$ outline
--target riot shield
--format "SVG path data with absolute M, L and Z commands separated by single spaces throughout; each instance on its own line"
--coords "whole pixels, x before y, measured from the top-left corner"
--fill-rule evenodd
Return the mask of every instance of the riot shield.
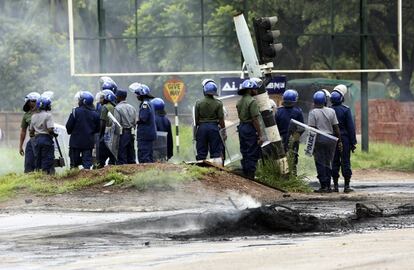
M 119 141 L 122 130 L 121 126 L 117 120 L 110 111 L 109 113 L 108 111 L 108 116 L 110 120 L 111 126 L 107 127 L 106 128 L 104 136 L 104 142 L 105 144 L 114 156 L 116 160 L 118 156 L 119 145 Z
M 59 157 L 60 155 L 58 147 L 59 144 L 63 158 L 65 162 L 65 166 L 69 168 L 70 163 L 70 159 L 68 151 L 69 147 L 69 141 L 70 137 L 67 133 L 66 127 L 62 125 L 55 123 L 54 124 L 54 130 L 58 135 L 56 139 L 57 139 L 57 143 L 55 143 L 55 157 Z
M 154 160 L 160 162 L 164 162 L 168 160 L 167 141 L 167 137 L 168 133 L 166 132 L 157 131 L 157 137 L 154 143 L 153 144 L 153 154 Z
M 292 119 L 289 126 L 289 146 L 291 150 L 300 156 L 303 155 L 309 157 L 313 157 L 314 162 L 318 163 L 326 167 L 332 168 L 332 164 L 334 157 L 336 149 L 338 138 Z M 304 145 L 302 146 L 295 147 L 295 142 L 299 142 Z
M 195 106 L 193 106 L 192 109 L 192 133 L 193 141 L 192 139 L 193 150 L 194 156 L 197 156 L 196 143 L 196 137 L 197 129 L 195 117 Z
M 229 164 L 242 159 L 242 157 L 240 151 L 240 147 L 238 131 L 238 127 L 239 123 L 235 123 L 229 126 L 228 126 L 224 129 L 220 129 L 220 135 L 223 141 L 224 146 L 226 155 L 225 154 L 224 166 L 230 165 Z

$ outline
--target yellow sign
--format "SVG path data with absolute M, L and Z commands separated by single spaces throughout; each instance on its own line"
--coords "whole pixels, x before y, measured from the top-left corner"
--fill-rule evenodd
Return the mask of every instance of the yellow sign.
M 173 78 L 168 80 L 167 80 L 164 85 L 163 94 L 164 92 L 164 97 L 169 101 L 175 104 L 181 101 L 185 94 L 186 87 L 183 81 L 177 78 Z

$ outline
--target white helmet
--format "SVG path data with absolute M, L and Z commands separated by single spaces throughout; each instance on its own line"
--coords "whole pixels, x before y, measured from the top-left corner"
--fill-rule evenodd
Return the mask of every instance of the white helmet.
M 31 92 L 27 95 L 26 96 L 24 102 L 26 103 L 28 101 L 36 101 L 40 98 L 40 94 L 37 92 Z
M 344 84 L 340 84 L 336 86 L 335 87 L 333 90 L 334 91 L 336 91 L 342 94 L 342 96 L 345 96 L 347 92 L 347 86 L 343 85 Z
M 325 89 L 321 89 L 325 94 L 328 101 L 330 99 L 331 95 L 329 91 Z

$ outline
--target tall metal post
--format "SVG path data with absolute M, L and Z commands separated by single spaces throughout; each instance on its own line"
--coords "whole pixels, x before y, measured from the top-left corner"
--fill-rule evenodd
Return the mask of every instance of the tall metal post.
M 106 41 L 105 36 L 106 38 L 105 19 L 105 11 L 104 7 L 103 0 L 97 0 L 97 11 L 99 38 L 99 66 L 100 72 L 105 72 L 105 67 L 106 45 Z
M 361 142 L 362 151 L 368 152 L 369 148 L 369 134 L 368 111 L 368 73 L 364 71 L 361 75 L 361 126 L 362 144 Z M 361 57 L 360 61 L 361 63 L 361 69 L 366 69 L 368 65 L 367 47 L 368 37 L 368 26 L 367 21 L 368 17 L 367 8 L 367 0 L 360 0 L 360 35 Z
M 205 20 L 204 13 L 204 0 L 200 0 L 201 10 L 201 36 L 202 54 L 202 70 L 205 71 L 205 44 L 204 27 Z

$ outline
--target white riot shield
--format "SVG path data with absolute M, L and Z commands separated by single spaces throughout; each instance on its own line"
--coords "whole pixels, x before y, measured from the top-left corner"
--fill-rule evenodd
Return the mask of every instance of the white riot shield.
M 197 129 L 195 117 L 195 106 L 193 106 L 192 111 L 192 128 L 193 142 L 192 140 L 193 148 L 194 156 L 197 156 L 196 143 L 196 137 Z
M 70 163 L 70 159 L 68 151 L 69 147 L 69 141 L 70 137 L 67 133 L 66 127 L 62 125 L 55 123 L 54 122 L 55 131 L 58 135 L 57 140 L 59 144 L 65 164 L 66 167 L 69 167 Z M 60 155 L 58 147 L 56 143 L 55 144 L 55 157 L 60 157 Z
M 290 148 L 294 143 L 299 141 L 301 145 L 292 150 L 300 156 L 302 155 L 306 157 L 313 157 L 314 161 L 315 162 L 322 165 L 327 167 L 332 168 L 332 164 L 334 157 L 336 149 L 338 138 L 292 119 L 289 126 L 289 132 L 290 136 L 289 143 Z
M 242 159 L 242 156 L 240 152 L 240 145 L 238 131 L 238 127 L 239 123 L 235 123 L 229 126 L 228 126 L 224 129 L 220 129 L 220 135 L 224 145 L 225 149 L 225 155 L 224 166 L 226 166 L 230 164 L 231 163 L 238 161 Z
M 108 116 L 110 119 L 111 124 L 108 128 L 107 126 L 106 128 L 104 136 L 104 142 L 105 144 L 114 156 L 116 160 L 118 156 L 119 144 L 120 136 L 122 131 L 122 127 L 118 121 L 116 119 L 111 112 L 108 112 Z
M 165 132 L 157 131 L 157 137 L 154 143 L 153 144 L 153 154 L 154 160 L 158 161 L 159 162 L 164 162 L 168 160 L 168 156 L 167 139 L 168 132 Z

